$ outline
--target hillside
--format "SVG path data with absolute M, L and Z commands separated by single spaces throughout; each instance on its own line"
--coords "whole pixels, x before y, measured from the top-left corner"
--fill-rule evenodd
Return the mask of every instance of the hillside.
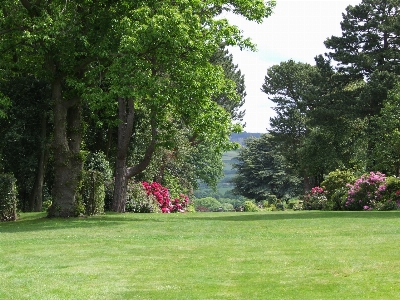
M 239 150 L 233 150 L 227 152 L 223 154 L 222 158 L 224 165 L 223 171 L 224 175 L 218 183 L 217 186 L 217 193 L 214 192 L 205 185 L 201 185 L 199 190 L 195 192 L 196 197 L 202 197 L 211 196 L 216 198 L 223 197 L 227 197 L 226 193 L 230 194 L 229 191 L 233 190 L 233 185 L 231 182 L 232 178 L 236 175 L 236 170 L 232 168 L 233 165 L 236 161 L 236 157 L 238 156 Z M 230 138 L 232 142 L 237 142 L 243 147 L 247 138 L 254 137 L 259 138 L 262 133 L 250 133 L 245 132 L 241 133 L 236 133 L 232 134 Z M 231 197 L 233 195 L 228 195 Z
M 233 142 L 236 142 L 243 146 L 244 145 L 244 141 L 248 138 L 253 137 L 259 138 L 262 133 L 253 133 L 244 132 L 240 133 L 234 133 L 230 136 L 230 140 Z

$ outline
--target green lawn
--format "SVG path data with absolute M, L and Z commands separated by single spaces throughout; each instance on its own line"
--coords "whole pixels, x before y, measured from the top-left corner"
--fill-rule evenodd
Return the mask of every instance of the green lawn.
M 400 212 L 297 212 L 240 213 L 150 214 L 111 214 L 88 218 L 63 220 L 42 218 L 43 214 L 23 214 L 18 222 L 0 224 L 0 299 L 400 299 Z

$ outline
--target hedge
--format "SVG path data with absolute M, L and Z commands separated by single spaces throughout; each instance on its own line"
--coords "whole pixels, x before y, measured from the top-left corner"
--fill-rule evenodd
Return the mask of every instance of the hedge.
M 17 218 L 17 199 L 16 195 L 17 195 L 16 181 L 15 177 L 11 174 L 0 174 L 0 221 L 15 221 Z

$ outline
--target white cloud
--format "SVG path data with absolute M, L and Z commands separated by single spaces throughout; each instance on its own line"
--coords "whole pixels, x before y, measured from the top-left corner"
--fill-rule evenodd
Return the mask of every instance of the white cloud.
M 244 120 L 247 124 L 245 131 L 250 132 L 265 132 L 269 124 L 269 118 L 275 114 L 272 109 L 273 103 L 260 91 L 267 69 L 271 66 L 290 59 L 297 61 L 314 64 L 314 56 L 328 52 L 323 43 L 331 35 L 341 36 L 340 22 L 347 6 L 360 4 L 362 0 L 321 0 L 317 1 L 297 0 L 277 0 L 277 5 L 272 16 L 268 18 L 261 24 L 250 22 L 241 17 L 234 15 L 226 15 L 230 22 L 238 26 L 246 37 L 250 37 L 257 46 L 258 52 L 241 51 L 236 48 L 229 48 L 234 58 L 234 63 L 238 65 L 245 77 L 246 90 L 247 94 L 245 106 L 246 114 Z

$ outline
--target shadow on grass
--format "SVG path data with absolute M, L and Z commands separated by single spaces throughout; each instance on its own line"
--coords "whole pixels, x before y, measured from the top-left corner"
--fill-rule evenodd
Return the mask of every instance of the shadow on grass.
M 400 211 L 378 212 L 380 211 L 358 211 L 354 212 L 348 211 L 334 211 L 303 211 L 297 212 L 287 211 L 285 212 L 268 212 L 248 213 L 244 212 L 230 213 L 217 212 L 213 213 L 198 213 L 181 215 L 173 214 L 164 215 L 156 214 L 136 214 L 128 213 L 124 214 L 108 213 L 105 215 L 89 217 L 64 219 L 58 218 L 46 218 L 44 214 L 23 214 L 22 218 L 14 222 L 6 222 L 0 223 L 0 233 L 6 233 L 29 232 L 48 230 L 61 230 L 77 228 L 87 228 L 87 229 L 112 226 L 117 227 L 128 223 L 155 222 L 159 223 L 170 222 L 182 222 L 181 216 L 187 221 L 191 222 L 204 221 L 234 221 L 238 222 L 253 221 L 266 221 L 298 219 L 323 219 L 334 218 L 338 219 L 343 218 L 364 218 L 373 220 L 380 219 L 394 219 L 400 217 Z
M 132 223 L 148 221 L 153 222 L 164 222 L 169 220 L 156 218 L 151 214 L 147 214 L 148 217 L 144 217 L 144 214 L 135 217 L 134 214 L 126 213 L 128 214 L 120 214 L 112 213 L 104 215 L 89 217 L 63 218 L 48 218 L 43 214 L 35 214 L 24 214 L 21 218 L 14 222 L 0 222 L 0 237 L 2 232 L 3 233 L 23 232 L 64 229 L 81 228 L 88 228 L 117 226 L 132 222 Z
M 215 213 L 215 215 L 200 216 L 201 213 L 197 214 L 193 219 L 204 220 L 233 221 L 258 221 L 262 220 L 269 221 L 275 220 L 306 219 L 345 218 L 356 218 L 379 219 L 389 219 L 400 218 L 400 211 L 356 211 L 303 211 L 299 212 L 277 212 L 269 213 L 271 212 L 259 213 L 241 213 L 239 212 L 234 215 L 231 214 L 227 215 L 223 215 L 226 213 Z

